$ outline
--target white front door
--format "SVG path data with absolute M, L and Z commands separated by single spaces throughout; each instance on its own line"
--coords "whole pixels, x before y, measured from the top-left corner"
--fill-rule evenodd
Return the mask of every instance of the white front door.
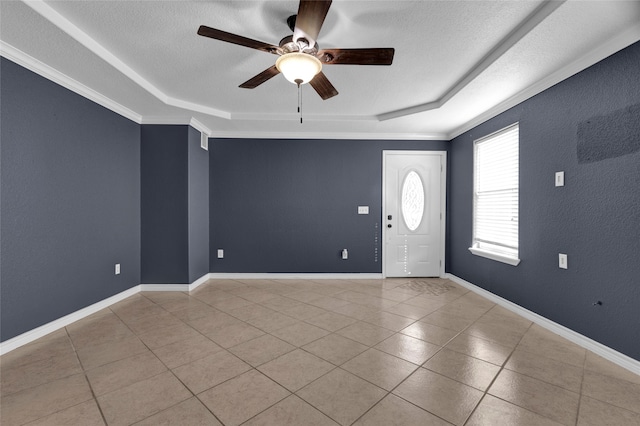
M 383 158 L 383 260 L 383 275 L 387 277 L 436 277 L 444 274 L 444 196 L 446 153 L 430 151 L 383 151 Z

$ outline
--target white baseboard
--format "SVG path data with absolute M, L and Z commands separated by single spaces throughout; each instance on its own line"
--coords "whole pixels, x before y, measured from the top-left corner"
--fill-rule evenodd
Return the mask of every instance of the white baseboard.
M 319 279 L 337 279 L 341 280 L 360 279 L 382 279 L 383 277 L 381 273 L 209 273 L 209 279 L 308 279 L 312 280 Z
M 140 292 L 155 291 L 190 291 L 196 288 L 209 279 L 210 274 L 206 274 L 191 284 L 141 284 L 74 312 L 3 342 L 0 342 L 0 356 L 22 346 L 32 342 L 39 338 L 58 330 L 74 322 L 82 319 Z
M 0 356 L 17 348 L 32 342 L 39 338 L 58 330 L 74 322 L 84 318 L 140 292 L 140 286 L 138 285 L 115 295 L 86 307 L 53 321 L 19 335 L 6 341 L 0 343 Z
M 593 340 L 585 336 L 526 309 L 514 303 L 502 298 L 463 279 L 451 274 L 445 274 L 447 278 L 501 306 L 574 343 L 640 376 L 640 362 L 611 348 Z

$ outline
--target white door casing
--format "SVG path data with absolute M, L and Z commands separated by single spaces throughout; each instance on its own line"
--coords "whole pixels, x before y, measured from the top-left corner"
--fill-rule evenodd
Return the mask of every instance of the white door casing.
M 445 198 L 446 194 L 446 151 L 383 151 L 383 215 L 382 220 L 383 250 L 383 277 L 439 277 L 444 275 Z

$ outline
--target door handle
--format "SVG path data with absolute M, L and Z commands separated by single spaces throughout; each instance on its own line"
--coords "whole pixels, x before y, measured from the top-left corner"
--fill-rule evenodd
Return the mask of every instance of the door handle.
M 392 225 L 390 224 L 387 225 L 388 228 L 392 228 Z
M 392 220 L 392 215 L 388 215 L 388 220 Z

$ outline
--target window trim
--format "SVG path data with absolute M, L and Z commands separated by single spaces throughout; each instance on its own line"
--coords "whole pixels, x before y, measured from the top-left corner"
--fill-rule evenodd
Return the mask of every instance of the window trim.
M 498 135 L 509 131 L 515 127 L 519 127 L 519 122 L 517 122 L 512 124 L 494 132 L 477 139 L 473 143 L 473 187 L 472 194 L 473 198 L 472 215 L 472 243 L 468 250 L 474 255 L 487 258 L 496 261 L 508 264 L 516 267 L 521 261 L 519 258 L 520 247 L 519 234 L 518 237 L 518 252 L 514 257 L 507 254 L 488 250 L 476 246 L 475 236 L 476 218 L 476 150 L 477 144 Z M 519 183 L 518 186 L 518 205 L 520 200 L 519 193 Z M 520 142 L 518 136 L 518 152 Z M 519 170 L 518 172 L 518 181 L 519 179 Z M 519 233 L 519 225 L 518 227 L 518 235 Z

